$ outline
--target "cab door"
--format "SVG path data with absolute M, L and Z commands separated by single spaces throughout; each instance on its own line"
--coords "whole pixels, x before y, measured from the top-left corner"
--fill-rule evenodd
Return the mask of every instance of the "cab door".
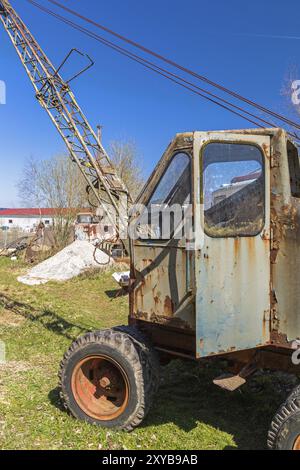
M 198 357 L 258 347 L 267 342 L 269 335 L 270 307 L 270 155 L 270 136 L 221 133 L 197 133 L 195 151 L 198 156 L 199 170 L 198 202 L 200 202 L 198 214 L 198 254 L 196 258 L 196 348 Z
M 167 151 L 154 174 L 147 185 L 146 194 L 139 202 L 144 208 L 138 224 L 138 236 L 133 243 L 133 257 L 135 284 L 131 292 L 131 317 L 135 319 L 181 330 L 188 334 L 193 332 L 193 339 L 188 338 L 187 345 L 176 345 L 182 348 L 187 347 L 194 351 L 195 320 L 194 301 L 191 289 L 191 273 L 192 257 L 186 249 L 186 242 L 182 232 L 182 217 L 191 204 L 193 196 L 192 173 L 192 137 L 188 147 L 184 148 L 176 142 Z

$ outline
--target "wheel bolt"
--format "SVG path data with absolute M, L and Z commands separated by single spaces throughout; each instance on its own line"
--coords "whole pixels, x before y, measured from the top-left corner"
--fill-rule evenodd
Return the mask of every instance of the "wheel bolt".
M 100 386 L 105 389 L 109 387 L 111 383 L 109 379 L 107 377 L 103 377 L 100 381 Z

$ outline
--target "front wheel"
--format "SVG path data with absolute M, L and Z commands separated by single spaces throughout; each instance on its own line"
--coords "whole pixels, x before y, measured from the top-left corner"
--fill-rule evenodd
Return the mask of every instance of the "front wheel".
M 100 426 L 131 431 L 142 422 L 150 408 L 158 383 L 158 362 L 154 351 L 149 346 L 136 329 L 127 327 L 89 333 L 81 337 L 73 343 L 62 361 L 59 375 L 60 379 L 61 397 L 65 406 L 71 413 L 75 417 Z
M 268 447 L 272 450 L 300 450 L 300 395 L 291 394 L 291 395 L 278 411 L 275 416 L 271 424 L 268 436 Z

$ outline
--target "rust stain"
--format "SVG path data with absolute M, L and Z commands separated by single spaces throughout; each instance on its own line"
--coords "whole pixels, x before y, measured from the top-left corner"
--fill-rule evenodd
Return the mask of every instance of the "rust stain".
M 164 303 L 164 314 L 166 314 L 168 316 L 173 316 L 174 312 L 174 304 L 172 299 L 168 296 L 166 296 Z
M 271 314 L 270 310 L 266 310 L 264 311 L 263 320 L 262 330 L 264 342 L 269 341 L 270 337 L 270 322 Z
M 289 344 L 287 337 L 287 336 L 288 335 L 284 334 L 274 331 L 272 331 L 271 336 L 271 343 L 276 344 L 280 344 L 284 346 L 288 346 Z
M 253 257 L 254 257 L 256 253 L 255 246 L 255 239 L 253 237 L 249 237 L 248 239 L 247 237 L 247 248 L 250 259 L 250 262 Z
M 271 264 L 276 264 L 276 262 L 279 250 L 278 248 L 274 248 L 271 250 L 270 257 Z
M 269 149 L 269 145 L 268 145 L 264 143 L 263 142 L 262 146 L 264 153 L 264 154 L 268 161 L 270 158 Z
M 142 311 L 138 311 L 133 313 L 134 318 L 138 320 L 142 320 L 150 323 L 160 325 L 181 329 L 192 331 L 191 326 L 185 321 L 179 318 L 163 316 L 159 315 L 152 311 L 150 313 Z
M 235 238 L 234 241 L 234 256 L 236 259 L 239 255 L 240 247 L 240 240 L 239 238 Z
M 143 259 L 142 261 L 144 265 L 152 264 L 153 262 L 153 260 L 151 259 Z
M 270 240 L 270 235 L 269 230 L 266 230 L 266 229 L 262 232 L 261 237 L 264 242 L 269 242 Z

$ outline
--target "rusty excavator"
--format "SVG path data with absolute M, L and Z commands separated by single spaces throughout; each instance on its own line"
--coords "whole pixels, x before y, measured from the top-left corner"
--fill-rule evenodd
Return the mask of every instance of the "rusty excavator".
M 172 229 L 167 237 L 164 233 L 162 217 L 155 217 L 155 223 L 145 220 L 138 236 L 128 238 L 127 249 L 130 255 L 130 308 L 128 325 L 88 333 L 80 337 L 72 344 L 62 360 L 59 374 L 61 397 L 66 408 L 75 417 L 100 426 L 131 431 L 143 421 L 151 407 L 159 384 L 159 361 L 180 358 L 200 361 L 221 358 L 227 361 L 228 369 L 225 376 L 217 377 L 214 383 L 224 389 L 233 391 L 240 387 L 259 369 L 281 370 L 299 374 L 300 354 L 300 171 L 298 150 L 288 133 L 279 127 L 238 130 L 182 133 L 175 136 L 140 194 L 137 203 L 146 208 L 152 207 L 156 215 L 160 209 L 175 205 L 191 207 L 194 238 L 192 245 L 186 237 L 176 237 L 177 226 L 171 216 Z M 117 174 L 99 139 L 81 110 L 70 88 L 70 81 L 64 81 L 61 75 L 62 66 L 55 69 L 9 1 L 0 0 L 0 19 L 33 85 L 37 100 L 46 111 L 65 143 L 72 159 L 78 166 L 99 206 L 107 214 L 119 236 L 121 223 L 126 225 L 130 196 L 126 187 Z M 300 387 L 296 387 L 274 416 L 268 435 L 268 448 L 300 450 Z M 130 223 L 140 220 L 140 214 L 130 214 Z M 107 205 L 115 209 L 116 218 L 112 217 Z

